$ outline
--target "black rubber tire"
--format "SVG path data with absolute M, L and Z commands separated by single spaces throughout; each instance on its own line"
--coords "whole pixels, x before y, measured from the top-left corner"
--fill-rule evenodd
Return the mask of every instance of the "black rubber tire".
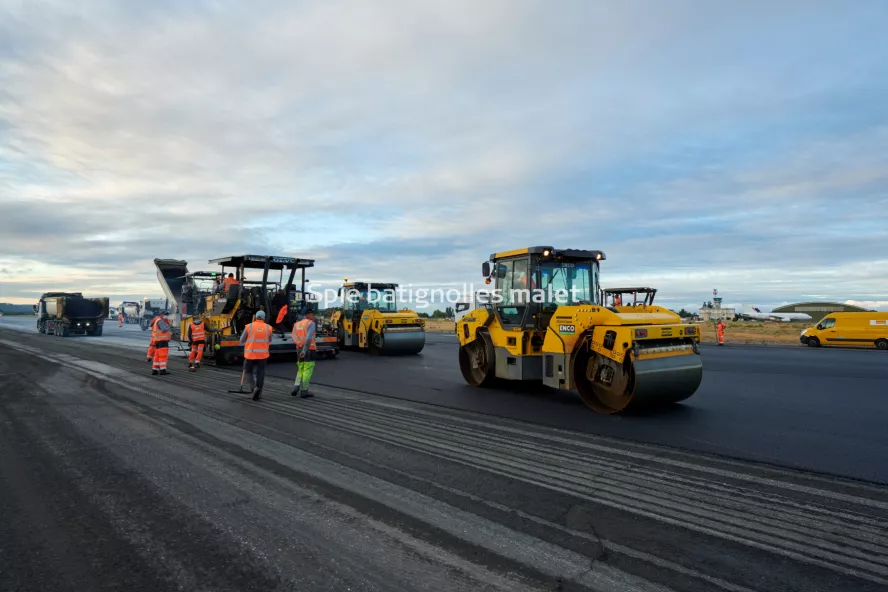
M 888 351 L 888 339 L 878 339 L 875 344 L 877 349 L 884 351 Z
M 384 338 L 373 330 L 368 333 L 368 350 L 370 354 L 375 356 L 379 356 L 383 355 L 384 347 Z M 375 342 L 378 334 L 379 338 L 383 340 L 382 347 L 378 346 Z
M 495 356 L 493 356 L 493 347 L 489 337 L 484 333 L 480 333 L 475 341 L 467 346 L 460 346 L 458 354 L 460 370 L 467 383 L 473 386 L 484 387 L 488 387 L 494 384 L 495 380 Z M 476 369 L 471 367 L 470 358 L 470 348 L 478 348 L 482 348 L 482 352 L 478 352 L 482 357 L 485 367 Z
M 103 326 L 97 326 L 93 331 L 92 335 L 95 336 L 101 336 L 103 332 Z
M 820 345 L 818 338 L 814 337 L 810 337 L 809 339 L 808 337 L 807 345 L 810 347 L 819 347 Z

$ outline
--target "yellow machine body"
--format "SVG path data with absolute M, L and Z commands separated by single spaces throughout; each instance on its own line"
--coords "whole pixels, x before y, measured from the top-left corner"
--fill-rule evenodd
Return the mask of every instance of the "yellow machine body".
M 578 391 L 584 403 L 598 413 L 614 413 L 684 400 L 695 393 L 702 379 L 702 362 L 699 353 L 699 331 L 697 325 L 683 322 L 678 315 L 662 307 L 647 303 L 634 306 L 603 306 L 604 297 L 597 285 L 599 262 L 605 258 L 601 251 L 557 250 L 551 247 L 534 247 L 490 255 L 494 271 L 485 263 L 483 274 L 497 283 L 490 303 L 475 309 L 458 321 L 456 331 L 460 346 L 459 360 L 462 373 L 468 383 L 484 387 L 496 379 L 525 381 L 538 380 L 549 387 Z M 582 283 L 575 297 L 555 298 L 545 295 L 554 282 Z M 505 295 L 505 289 L 513 289 L 520 269 L 521 280 L 531 277 L 529 297 L 520 303 Z
M 340 347 L 369 351 L 373 355 L 405 355 L 419 353 L 425 346 L 425 322 L 415 311 L 407 309 L 397 310 L 396 288 L 398 284 L 384 283 L 346 282 L 340 292 L 343 298 L 343 307 L 332 314 L 330 322 L 338 331 Z

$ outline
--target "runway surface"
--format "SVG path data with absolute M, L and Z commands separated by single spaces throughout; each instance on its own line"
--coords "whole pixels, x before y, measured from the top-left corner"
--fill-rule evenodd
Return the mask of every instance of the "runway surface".
M 475 412 L 549 426 L 802 469 L 888 484 L 888 354 L 872 350 L 815 349 L 802 347 L 703 346 L 704 380 L 696 396 L 666 411 L 639 416 L 601 416 L 587 411 L 575 395 L 542 388 L 477 389 L 466 385 L 458 369 L 456 338 L 445 334 L 428 334 L 426 348 L 417 356 L 376 358 L 359 352 L 343 352 L 336 360 L 321 360 L 316 366 L 315 383 L 324 385 Z M 106 323 L 105 334 L 88 342 L 145 350 L 148 336 L 136 326 L 118 326 Z M 269 375 L 292 380 L 295 374 L 294 362 L 270 363 Z M 0 325 L 25 331 L 34 330 L 32 317 L 5 317 Z
M 144 360 L 144 334 L 114 328 L 100 338 L 65 338 L 37 335 L 27 324 L 1 321 L 0 331 L 0 590 L 75 592 L 104 589 L 141 591 L 194 590 L 232 591 L 307 590 L 412 591 L 785 592 L 836 590 L 874 592 L 888 587 L 888 487 L 593 434 L 588 423 L 582 431 L 328 386 L 315 385 L 316 398 L 305 400 L 289 396 L 290 379 L 268 378 L 261 401 L 227 390 L 237 385 L 233 371 L 207 367 L 190 374 L 177 359 L 169 376 L 152 377 Z M 318 366 L 319 372 L 339 376 L 379 361 L 382 373 L 413 364 L 400 386 L 408 396 L 426 364 L 441 368 L 454 345 L 442 337 L 425 355 L 406 360 L 369 360 L 354 354 Z M 564 398 L 513 392 L 514 409 L 553 408 L 565 416 L 589 414 Z

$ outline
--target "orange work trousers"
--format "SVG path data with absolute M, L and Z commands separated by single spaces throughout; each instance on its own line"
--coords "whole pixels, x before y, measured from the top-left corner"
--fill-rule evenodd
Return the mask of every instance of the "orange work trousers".
M 196 362 L 199 363 L 202 361 L 202 355 L 204 350 L 205 342 L 192 342 L 188 360 L 189 360 L 189 364 Z
M 169 353 L 168 346 L 168 342 L 161 342 L 155 345 L 156 347 L 152 366 L 153 370 L 167 370 L 167 365 Z

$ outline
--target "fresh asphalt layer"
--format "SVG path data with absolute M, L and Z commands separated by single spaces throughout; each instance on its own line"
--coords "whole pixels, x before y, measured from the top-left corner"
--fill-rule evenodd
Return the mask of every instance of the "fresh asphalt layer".
M 152 376 L 144 358 L 145 334 L 112 328 L 100 338 L 66 338 L 37 335 L 27 323 L 0 321 L 0 590 L 74 592 L 86 590 L 341 591 L 452 591 L 743 592 L 876 591 L 888 588 L 888 487 L 563 428 L 317 384 L 313 400 L 290 397 L 289 363 L 272 365 L 288 378 L 268 378 L 261 401 L 233 392 L 239 374 L 209 366 L 190 373 L 176 354 L 169 376 Z M 448 336 L 433 336 L 426 354 L 409 360 L 370 360 L 348 352 L 340 360 L 318 363 L 318 377 L 359 371 L 371 362 L 388 373 L 427 361 L 434 369 L 447 367 Z M 561 409 L 564 416 L 590 414 L 562 398 L 518 391 L 493 396 Z M 401 389 L 412 392 L 411 371 L 401 371 Z
M 491 390 L 467 386 L 458 368 L 456 336 L 429 333 L 424 350 L 415 356 L 374 357 L 361 352 L 342 352 L 337 359 L 317 362 L 313 383 L 484 414 L 536 424 L 767 463 L 888 484 L 888 364 L 888 354 L 880 351 L 797 347 L 701 346 L 705 376 L 698 392 L 688 400 L 664 410 L 633 416 L 600 416 L 586 409 L 575 394 L 534 386 L 505 385 Z M 117 327 L 116 322 L 107 323 L 101 338 L 77 338 L 87 342 L 146 349 L 148 336 L 136 326 Z M 296 364 L 289 360 L 269 364 L 268 375 L 293 380 Z M 0 326 L 31 332 L 35 321 L 29 317 L 7 317 L 0 319 Z

